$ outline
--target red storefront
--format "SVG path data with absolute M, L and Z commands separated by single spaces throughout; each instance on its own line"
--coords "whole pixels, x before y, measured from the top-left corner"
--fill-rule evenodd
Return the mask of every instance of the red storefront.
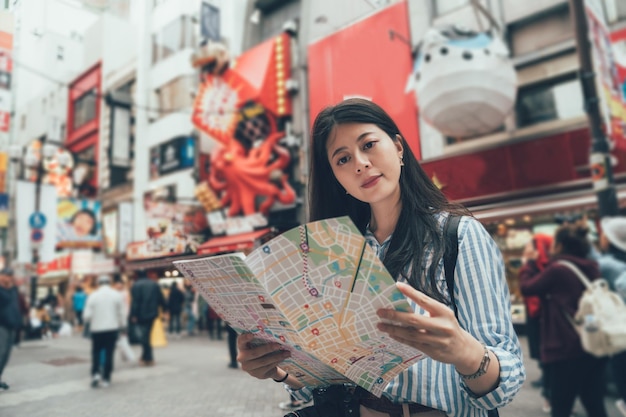
M 90 190 L 85 196 L 94 196 L 98 187 L 97 164 L 99 157 L 98 141 L 101 104 L 101 63 L 98 62 L 74 80 L 69 86 L 69 97 L 66 148 L 73 154 L 76 161 L 85 163 L 91 167 L 90 174 L 88 178 L 88 187 L 82 188 Z

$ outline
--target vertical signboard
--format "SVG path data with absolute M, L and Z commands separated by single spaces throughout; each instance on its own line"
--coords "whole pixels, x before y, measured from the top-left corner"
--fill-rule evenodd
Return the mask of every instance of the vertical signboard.
M 119 227 L 118 232 L 117 249 L 118 253 L 125 253 L 126 251 L 127 245 L 133 241 L 133 202 L 121 202 L 118 207 L 118 225 Z
M 201 8 L 201 32 L 202 38 L 210 40 L 214 42 L 220 42 L 220 10 L 215 6 L 210 4 L 206 1 L 203 1 Z
M 589 37 L 593 55 L 594 66 L 598 88 L 598 95 L 600 99 L 600 105 L 605 121 L 605 129 L 608 136 L 616 142 L 624 141 L 623 128 L 626 123 L 626 102 L 620 80 L 618 66 L 614 56 L 610 33 L 606 23 L 602 6 L 598 0 L 585 0 L 585 7 L 589 30 Z
M 13 14 L 8 11 L 0 11 L 0 135 L 5 143 L 8 139 L 8 134 L 10 127 L 11 101 L 11 87 L 13 60 L 12 56 L 13 46 L 13 33 L 14 19 Z

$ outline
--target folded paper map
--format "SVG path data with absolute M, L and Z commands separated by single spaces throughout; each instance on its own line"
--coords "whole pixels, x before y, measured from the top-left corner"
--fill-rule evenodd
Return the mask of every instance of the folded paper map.
M 256 249 L 247 256 L 238 253 L 175 261 L 174 265 L 192 284 L 214 310 L 239 333 L 254 333 L 261 342 L 271 341 L 280 343 L 293 354 L 280 366 L 307 386 L 316 386 L 348 382 L 353 382 L 380 397 L 387 384 L 401 372 L 425 356 L 422 352 L 393 340 L 375 328 L 380 319 L 375 312 L 380 308 L 391 308 L 402 311 L 412 311 L 405 297 L 396 287 L 395 282 L 349 217 L 339 217 L 305 224 L 281 234 Z

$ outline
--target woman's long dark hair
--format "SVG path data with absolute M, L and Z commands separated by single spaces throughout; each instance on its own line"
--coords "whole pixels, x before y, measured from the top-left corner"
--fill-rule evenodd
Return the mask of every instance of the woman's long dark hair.
M 347 215 L 351 218 L 360 231 L 364 232 L 370 220 L 371 213 L 369 204 L 362 202 L 347 194 L 334 176 L 327 154 L 327 141 L 337 125 L 349 123 L 375 124 L 395 142 L 401 141 L 403 148 L 403 159 L 404 165 L 401 169 L 400 182 L 402 209 L 383 262 L 390 274 L 396 279 L 407 265 L 411 265 L 410 276 L 406 277 L 411 286 L 444 303 L 446 298 L 437 290 L 435 272 L 444 252 L 444 241 L 438 224 L 432 214 L 444 211 L 460 215 L 471 215 L 463 206 L 448 201 L 444 194 L 437 188 L 423 170 L 391 117 L 380 107 L 369 100 L 354 98 L 323 109 L 316 118 L 312 130 L 312 150 L 310 154 L 309 207 L 311 221 Z M 425 278 L 420 276 L 424 262 L 425 242 L 432 242 L 434 247 L 433 260 Z

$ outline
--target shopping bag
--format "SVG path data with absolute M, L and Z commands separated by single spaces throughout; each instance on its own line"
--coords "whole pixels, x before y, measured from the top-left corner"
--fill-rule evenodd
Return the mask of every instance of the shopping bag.
M 142 336 L 142 328 L 136 323 L 130 322 L 128 326 L 128 338 L 129 344 L 133 345 L 137 345 L 141 344 Z
M 157 317 L 154 322 L 151 333 L 150 338 L 151 343 L 152 347 L 163 347 L 167 346 L 167 340 L 165 334 L 164 327 L 161 318 Z
M 136 358 L 133 350 L 129 342 L 127 335 L 121 334 L 117 342 L 117 346 L 119 349 L 122 360 L 129 362 L 134 362 Z

